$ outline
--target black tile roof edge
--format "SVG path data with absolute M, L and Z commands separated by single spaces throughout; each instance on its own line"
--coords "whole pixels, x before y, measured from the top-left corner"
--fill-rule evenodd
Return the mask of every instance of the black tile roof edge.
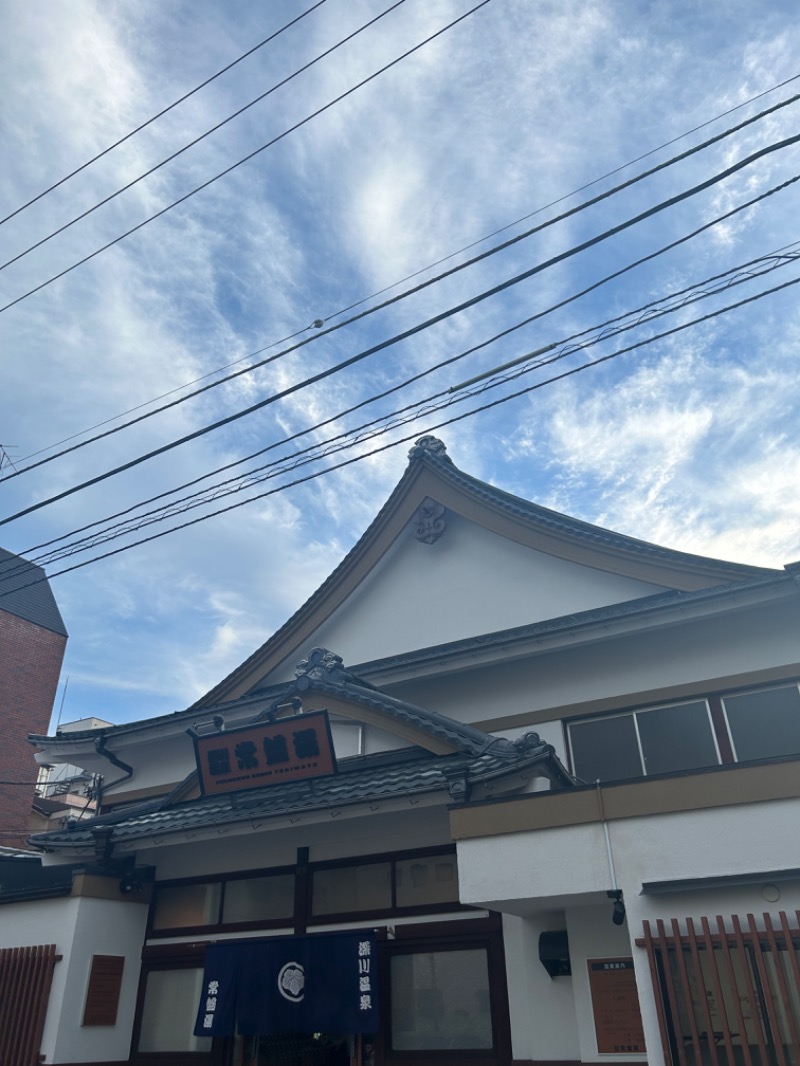
M 366 687 L 353 680 L 340 683 L 330 682 L 314 678 L 308 678 L 308 686 L 302 690 L 296 681 L 289 686 L 289 693 L 296 691 L 314 691 L 324 696 L 328 695 L 353 701 L 381 711 L 400 721 L 413 725 L 432 736 L 450 743 L 456 743 L 460 750 L 472 755 L 478 755 L 493 750 L 498 753 L 514 751 L 512 742 L 504 738 L 497 737 L 434 711 L 430 711 L 387 695 L 372 686 Z
M 715 570 L 722 574 L 762 575 L 781 573 L 776 569 L 736 563 L 669 548 L 613 531 L 551 509 L 508 492 L 463 471 L 440 456 L 435 455 L 427 457 L 432 465 L 451 480 L 470 490 L 474 495 L 501 506 L 505 510 L 517 516 L 534 519 L 559 532 L 566 533 L 610 547 L 623 548 L 646 556 Z
M 65 637 L 68 634 L 44 569 L 21 556 L 0 548 L 0 610 Z
M 611 531 L 549 509 L 511 494 L 458 469 L 447 454 L 444 445 L 434 437 L 421 438 L 409 453 L 409 462 L 403 474 L 366 530 L 318 589 L 263 643 L 245 660 L 195 703 L 195 707 L 204 709 L 209 698 L 230 684 L 236 676 L 246 672 L 258 662 L 268 645 L 279 642 L 284 634 L 291 631 L 297 621 L 335 584 L 390 509 L 396 496 L 405 490 L 406 485 L 420 465 L 427 464 L 452 483 L 484 501 L 494 504 L 515 517 L 538 521 L 557 532 L 564 533 L 610 548 L 623 549 L 638 556 L 706 570 L 728 578 L 764 576 L 781 572 L 772 569 L 739 564 L 678 551 Z
M 352 668 L 365 678 L 401 667 L 416 665 L 426 661 L 446 659 L 498 645 L 510 645 L 539 637 L 562 632 L 574 632 L 607 622 L 667 611 L 675 607 L 683 607 L 735 596 L 744 592 L 783 586 L 789 591 L 796 591 L 799 585 L 791 576 L 780 571 L 774 571 L 768 577 L 750 578 L 724 585 L 694 590 L 672 590 L 523 625 L 466 638 L 357 664 Z M 253 696 L 259 691 L 263 694 L 264 690 L 253 690 Z
M 799 586 L 794 574 L 781 571 L 767 571 L 768 577 L 750 578 L 720 586 L 688 591 L 671 590 L 653 595 L 502 630 L 495 631 L 357 664 L 351 669 L 361 675 L 379 675 L 387 671 L 430 661 L 452 658 L 488 647 L 519 643 L 541 636 L 563 632 L 578 631 L 600 623 L 667 611 L 677 606 L 681 607 L 735 596 L 743 592 L 782 586 L 795 593 Z M 77 742 L 104 734 L 111 736 L 137 731 L 179 720 L 196 718 L 209 719 L 218 713 L 230 713 L 252 704 L 261 704 L 264 700 L 278 698 L 295 683 L 290 681 L 254 690 L 238 699 L 201 707 L 196 705 L 171 713 L 126 723 L 54 736 L 33 734 L 28 737 L 30 743 L 36 745 L 73 740 Z
M 124 827 L 125 823 L 161 813 L 175 823 L 192 810 L 202 817 L 203 807 L 207 808 L 207 820 L 193 823 L 192 828 L 199 829 L 215 825 L 243 822 L 257 815 L 265 819 L 284 817 L 292 811 L 305 813 L 433 792 L 446 791 L 448 775 L 465 775 L 472 785 L 514 774 L 533 771 L 538 765 L 545 763 L 549 772 L 544 775 L 564 788 L 574 787 L 577 783 L 558 759 L 551 745 L 540 741 L 536 747 L 515 748 L 516 758 L 497 764 L 497 757 L 488 753 L 475 757 L 456 753 L 449 755 L 428 755 L 416 760 L 398 759 L 396 765 L 408 765 L 409 769 L 437 775 L 434 780 L 403 790 L 400 782 L 396 791 L 345 795 L 326 798 L 313 792 L 313 787 L 307 790 L 311 803 L 298 804 L 298 787 L 309 782 L 290 782 L 239 793 L 227 793 L 193 799 L 169 806 L 168 797 L 149 801 L 77 823 L 68 831 L 58 830 L 31 835 L 29 841 L 44 849 L 65 846 L 91 846 L 94 841 L 92 830 L 97 827 Z M 127 840 L 182 831 L 183 826 L 149 825 L 141 826 L 140 832 L 126 835 Z M 339 783 L 343 777 L 360 777 L 366 769 L 372 774 L 382 766 L 351 767 L 341 773 L 316 780 Z M 288 796 L 286 807 L 258 812 L 259 805 L 272 797 L 279 796 L 282 791 Z M 480 763 L 488 760 L 492 760 L 488 767 Z

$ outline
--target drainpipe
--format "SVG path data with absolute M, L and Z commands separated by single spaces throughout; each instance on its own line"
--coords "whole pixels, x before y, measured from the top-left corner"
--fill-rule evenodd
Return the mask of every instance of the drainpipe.
M 112 752 L 107 749 L 107 734 L 102 734 L 95 742 L 95 746 L 97 753 L 107 759 L 116 767 L 124 771 L 123 776 L 110 783 L 113 786 L 131 778 L 134 773 L 134 768 L 125 763 Z M 104 785 L 102 775 L 100 775 L 100 780 L 97 791 L 97 810 L 99 815 L 102 809 L 102 798 L 104 790 L 107 786 Z
M 608 823 L 606 819 L 600 780 L 596 779 L 596 787 L 599 811 L 604 831 L 608 862 L 612 886 L 611 890 L 607 892 L 607 896 L 614 901 L 612 913 L 612 922 L 616 925 L 622 925 L 625 920 L 625 908 L 622 891 L 618 886 Z

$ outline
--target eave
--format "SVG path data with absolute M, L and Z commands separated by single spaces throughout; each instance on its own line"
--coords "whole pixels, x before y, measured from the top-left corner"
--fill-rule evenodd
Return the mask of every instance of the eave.
M 458 470 L 445 455 L 419 446 L 411 450 L 412 459 L 401 480 L 364 535 L 318 590 L 269 640 L 232 673 L 193 705 L 197 710 L 239 698 L 293 654 L 307 647 L 315 631 L 341 606 L 371 572 L 413 518 L 423 501 L 430 496 L 444 507 L 512 541 L 575 563 L 677 590 L 689 591 L 776 575 L 778 571 L 730 563 L 674 551 L 611 532 L 514 497 Z
M 735 610 L 739 611 L 798 595 L 800 587 L 793 573 L 767 570 L 767 577 L 750 578 L 722 587 L 707 588 L 688 592 L 672 590 L 645 598 L 425 648 L 356 665 L 352 669 L 360 677 L 382 686 L 410 678 L 445 673 L 528 656 L 547 654 L 562 648 L 621 638 L 633 632 L 681 625 Z M 116 739 L 123 743 L 147 743 L 159 737 L 183 735 L 188 726 L 207 721 L 220 712 L 231 726 L 252 717 L 291 689 L 291 682 L 257 689 L 237 699 L 207 706 L 198 704 L 171 714 L 109 727 L 54 736 L 30 735 L 29 742 L 42 749 L 43 761 L 75 761 L 79 752 L 93 750 L 94 741 L 104 734 L 112 751 Z

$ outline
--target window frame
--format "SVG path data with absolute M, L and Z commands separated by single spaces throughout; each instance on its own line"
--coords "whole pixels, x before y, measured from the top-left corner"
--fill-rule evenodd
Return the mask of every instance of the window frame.
M 449 856 L 455 863 L 456 849 L 453 844 L 398 852 L 386 852 L 311 863 L 269 868 L 257 868 L 230 874 L 174 879 L 155 882 L 149 914 L 146 937 L 149 941 L 180 936 L 205 936 L 253 930 L 286 930 L 301 932 L 314 927 L 349 922 L 360 922 L 376 919 L 434 914 L 456 913 L 475 909 L 457 900 L 397 906 L 396 864 L 411 860 Z M 336 911 L 313 913 L 312 909 L 314 872 L 321 870 L 339 869 L 385 863 L 391 865 L 391 902 L 388 907 L 346 912 Z M 285 918 L 223 923 L 226 882 L 254 879 L 292 874 L 295 885 L 292 912 Z M 200 884 L 221 884 L 216 922 L 203 925 L 155 927 L 159 891 L 172 888 L 187 887 Z
M 633 726 L 641 772 L 636 778 L 625 777 L 600 779 L 608 782 L 660 776 L 666 773 L 687 773 L 720 766 L 724 764 L 724 750 L 719 740 L 718 729 L 709 696 L 703 695 L 689 698 L 641 706 L 636 706 L 605 714 L 578 717 L 565 720 L 565 743 L 570 766 L 577 776 L 572 738 L 572 727 L 586 723 L 594 723 L 619 718 L 631 718 Z M 637 716 L 694 704 L 704 704 L 709 731 L 717 758 L 717 762 L 691 768 L 668 771 L 648 772 Z
M 430 923 L 397 926 L 395 939 L 378 941 L 381 999 L 381 1030 L 377 1038 L 379 1054 L 376 1060 L 384 1066 L 440 1066 L 446 1063 L 458 1064 L 465 1063 L 471 1066 L 496 1066 L 511 1060 L 510 1024 L 502 925 L 499 914 L 462 921 Z M 394 1050 L 391 1045 L 391 958 L 403 954 L 433 954 L 446 951 L 473 950 L 477 948 L 486 950 L 493 1045 L 491 1049 L 444 1049 Z
M 800 679 L 789 678 L 758 685 L 713 691 L 655 703 L 628 706 L 607 712 L 564 718 L 562 722 L 567 759 L 572 772 L 578 775 L 572 737 L 572 728 L 583 723 L 598 722 L 615 718 L 631 717 L 642 771 L 637 777 L 613 777 L 601 778 L 601 783 L 613 783 L 650 777 L 659 777 L 705 771 L 732 765 L 743 765 L 779 759 L 796 757 L 797 753 L 783 753 L 771 756 L 748 759 L 738 758 L 734 737 L 725 702 L 732 697 L 756 695 L 760 692 L 793 689 L 797 691 L 800 700 Z M 705 703 L 718 762 L 686 770 L 663 771 L 648 773 L 640 736 L 637 715 L 693 703 Z

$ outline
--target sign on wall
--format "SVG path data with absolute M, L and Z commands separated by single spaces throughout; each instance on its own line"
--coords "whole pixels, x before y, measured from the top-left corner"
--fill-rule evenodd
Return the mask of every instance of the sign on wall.
M 598 1053 L 603 1054 L 644 1054 L 646 1050 L 635 977 L 633 959 L 629 957 L 587 960 Z
M 192 732 L 201 791 L 205 795 L 248 789 L 334 773 L 336 764 L 327 712 L 318 711 L 279 720 L 201 736 Z

